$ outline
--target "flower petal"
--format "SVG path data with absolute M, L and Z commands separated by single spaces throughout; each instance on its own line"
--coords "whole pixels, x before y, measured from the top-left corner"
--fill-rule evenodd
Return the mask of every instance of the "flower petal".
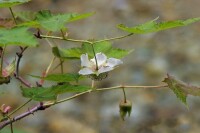
M 121 64 L 122 64 L 124 63 L 120 60 L 115 58 L 109 58 L 107 61 L 107 62 L 106 66 L 113 67 L 117 66 Z
M 94 73 L 91 69 L 87 68 L 84 68 L 82 69 L 78 72 L 80 75 L 89 75 Z
M 82 54 L 81 57 L 81 66 L 84 67 L 90 67 L 90 62 L 88 58 L 88 54 L 86 53 L 87 54 Z
M 98 67 L 99 67 L 105 63 L 107 59 L 107 56 L 105 54 L 101 53 L 97 53 L 96 55 Z M 96 64 L 95 58 L 92 59 L 90 60 Z
M 103 67 L 105 66 L 101 67 L 98 71 L 98 75 L 99 74 L 110 71 L 114 69 L 113 67 Z

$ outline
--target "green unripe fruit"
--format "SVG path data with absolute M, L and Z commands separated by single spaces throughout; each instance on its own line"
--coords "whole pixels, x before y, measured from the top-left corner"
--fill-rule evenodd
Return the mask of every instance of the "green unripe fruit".
M 123 118 L 125 118 L 127 114 L 130 118 L 130 116 L 132 109 L 132 102 L 128 100 L 124 101 L 125 100 L 122 100 L 119 105 L 120 113 L 120 118 L 121 116 L 122 120 L 126 120 Z

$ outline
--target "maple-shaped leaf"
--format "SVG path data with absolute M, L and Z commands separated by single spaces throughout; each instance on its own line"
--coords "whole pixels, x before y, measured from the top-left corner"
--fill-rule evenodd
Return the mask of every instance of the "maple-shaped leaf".
M 0 8 L 4 8 L 11 7 L 18 5 L 23 4 L 32 0 L 0 0 Z
M 188 84 L 184 82 L 179 80 L 172 76 L 168 74 L 167 73 L 167 77 L 165 78 L 163 82 L 167 83 L 169 87 L 176 95 L 178 99 L 182 101 L 186 106 L 187 104 L 187 95 L 200 96 L 200 87 Z
M 199 16 L 198 18 L 192 18 L 184 20 L 164 21 L 166 22 L 156 22 L 157 19 L 158 21 L 158 17 L 155 19 L 142 24 L 137 25 L 133 27 L 127 27 L 126 25 L 122 24 L 118 25 L 117 27 L 122 30 L 130 33 L 139 34 L 143 34 L 156 32 L 169 29 L 179 27 L 186 26 L 193 23 L 200 21 L 200 20 Z
M 53 54 L 57 57 L 65 59 L 78 59 L 80 58 L 82 54 L 86 54 L 87 53 L 90 58 L 93 58 L 94 56 L 93 50 L 91 44 L 87 43 L 83 43 L 81 47 L 76 47 L 68 49 L 62 49 L 57 47 L 53 47 L 52 50 Z M 104 42 L 98 42 L 93 44 L 93 46 L 96 54 L 97 53 L 104 53 L 107 57 L 112 58 L 116 58 L 120 59 L 131 53 L 134 50 L 127 50 L 113 47 L 111 43 L 107 41 L 102 41 Z
M 9 46 L 9 45 L 26 46 L 30 47 L 33 46 L 37 46 L 38 43 L 36 39 L 33 34 L 29 31 L 27 30 L 30 28 L 22 26 L 16 26 L 18 27 L 9 28 L 11 29 L 4 28 L 0 28 L 0 46 L 5 46 L 3 45 Z
M 91 16 L 95 13 L 94 12 L 88 13 L 79 14 L 75 13 L 54 14 L 49 10 L 40 10 L 42 11 L 34 12 L 27 11 L 23 12 L 18 12 L 17 15 L 20 19 L 25 22 L 21 24 L 21 26 L 25 26 L 37 28 L 41 28 L 41 27 L 49 31 L 58 31 L 66 29 L 65 25 L 70 22 L 76 21 L 79 20 L 90 17 Z
M 74 93 L 87 91 L 91 89 L 91 87 L 90 86 L 74 85 L 67 83 L 66 83 L 62 85 L 57 85 L 49 87 L 39 87 L 25 88 L 21 87 L 22 94 L 24 97 L 32 99 L 36 101 L 44 101 L 55 100 L 57 99 L 57 95 L 67 93 Z

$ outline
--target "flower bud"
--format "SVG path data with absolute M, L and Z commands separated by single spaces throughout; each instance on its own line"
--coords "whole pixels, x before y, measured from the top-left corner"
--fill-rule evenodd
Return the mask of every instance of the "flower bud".
M 9 106 L 5 106 L 7 105 L 3 104 L 0 109 L 0 112 L 3 114 L 7 114 L 11 109 L 11 107 Z
M 127 100 L 126 101 L 122 100 L 119 105 L 120 111 L 120 118 L 121 116 L 122 120 L 126 120 L 123 118 L 125 118 L 128 113 L 129 118 L 132 110 L 132 105 L 131 101 Z

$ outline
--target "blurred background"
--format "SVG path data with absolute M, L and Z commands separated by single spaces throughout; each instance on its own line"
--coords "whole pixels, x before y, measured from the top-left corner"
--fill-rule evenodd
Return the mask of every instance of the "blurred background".
M 119 103 L 123 96 L 122 90 L 110 91 L 88 94 L 37 113 L 15 123 L 14 127 L 23 131 L 23 133 L 123 133 L 190 133 L 199 133 L 200 129 L 200 98 L 191 96 L 188 97 L 189 110 L 177 98 L 170 89 L 166 88 L 158 89 L 126 89 L 128 99 L 133 102 L 133 106 L 131 116 L 122 121 L 119 115 Z M 188 83 L 196 85 L 200 85 L 200 28 L 200 23 L 196 23 L 188 26 L 144 35 L 136 35 L 120 40 L 113 41 L 113 45 L 120 48 L 129 49 L 135 49 L 132 53 L 123 59 L 124 64 L 110 73 L 108 78 L 102 81 L 97 83 L 97 87 L 108 87 L 122 84 L 129 85 L 157 85 L 161 84 L 167 72 Z M 96 14 L 90 18 L 78 21 L 68 24 L 69 34 L 70 38 L 85 39 L 99 39 L 113 37 L 128 34 L 117 29 L 116 25 L 121 23 L 132 26 L 151 20 L 159 16 L 159 21 L 165 21 L 198 17 L 200 12 L 200 0 L 109 0 L 32 0 L 32 2 L 12 8 L 15 11 L 27 10 L 36 11 L 44 9 L 49 9 L 56 13 L 74 12 L 79 13 L 96 12 Z M 20 68 L 21 75 L 29 80 L 34 84 L 36 80 L 26 74 L 40 75 L 47 67 L 53 56 L 50 48 L 46 41 L 41 41 L 40 47 L 36 48 L 28 48 L 23 57 Z M 0 105 L 4 103 L 15 108 L 28 100 L 21 97 L 19 86 L 21 84 L 13 78 L 10 84 L 0 86 Z M 75 61 L 65 61 L 65 72 L 78 72 L 80 68 L 80 60 Z M 6 58 L 11 61 L 16 51 L 20 50 L 16 47 L 12 46 L 7 48 L 6 54 Z M 55 44 L 61 47 L 74 47 L 78 44 L 62 41 L 56 41 Z M 0 17 L 11 17 L 8 9 L 0 8 Z M 91 83 L 90 79 L 86 79 L 81 83 L 87 85 Z M 34 106 L 38 102 L 32 102 L 29 106 Z M 19 113 L 27 110 L 26 106 Z M 48 82 L 46 86 L 53 84 Z M 0 131 L 4 133 L 8 131 Z

